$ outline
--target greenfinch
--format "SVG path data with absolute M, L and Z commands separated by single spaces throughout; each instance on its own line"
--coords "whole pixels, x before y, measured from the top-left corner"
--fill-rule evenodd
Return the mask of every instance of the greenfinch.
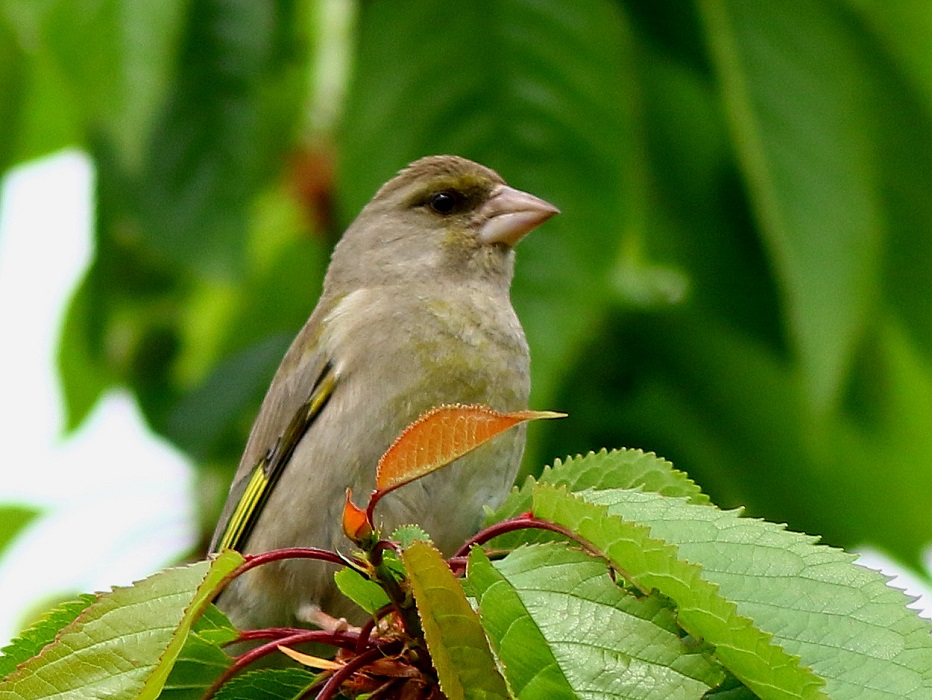
M 426 156 L 410 165 L 379 189 L 335 246 L 317 306 L 287 352 L 261 405 L 211 544 L 212 551 L 230 548 L 247 554 L 303 545 L 345 551 L 349 544 L 340 526 L 346 488 L 366 498 L 373 488 L 377 460 L 407 425 L 434 406 L 453 403 L 482 403 L 502 412 L 527 409 L 530 386 L 528 345 L 510 300 L 516 242 L 559 210 L 542 199 L 509 186 L 495 171 L 458 156 Z M 526 439 L 521 427 L 504 433 L 450 466 L 388 494 L 376 507 L 376 524 L 387 534 L 400 524 L 415 523 L 427 531 L 439 549 L 448 555 L 478 528 L 485 507 L 499 504 L 514 481 Z M 310 624 L 323 613 L 359 620 L 360 614 L 334 587 L 334 565 L 304 559 L 270 563 L 239 576 L 220 596 L 218 604 L 240 629 Z

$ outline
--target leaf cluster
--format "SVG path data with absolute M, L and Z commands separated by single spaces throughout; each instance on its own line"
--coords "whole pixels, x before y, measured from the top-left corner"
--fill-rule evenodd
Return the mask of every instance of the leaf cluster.
M 281 697 L 525 698 L 923 698 L 932 690 L 932 627 L 905 606 L 910 601 L 877 573 L 854 565 L 854 557 L 779 526 L 715 507 L 684 474 L 662 459 L 636 450 L 606 451 L 559 462 L 516 490 L 484 529 L 447 562 L 415 525 L 386 540 L 373 528 L 371 514 L 381 495 L 433 472 L 522 420 L 555 416 L 546 412 L 521 412 L 519 421 L 474 405 L 437 408 L 410 426 L 380 461 L 377 488 L 366 511 L 346 506 L 367 521 L 346 531 L 361 550 L 350 556 L 316 550 L 282 550 L 243 558 L 232 550 L 187 567 L 166 570 L 128 588 L 84 598 L 58 608 L 6 648 L 0 658 L 0 699 L 29 700 L 62 695 L 171 699 Z M 293 556 L 323 558 L 347 565 L 337 575 L 337 587 L 372 617 L 363 628 L 236 630 L 209 601 L 233 578 L 250 568 Z M 257 659 L 279 652 L 299 663 L 288 668 L 247 670 Z M 334 660 L 306 654 L 295 647 L 311 641 L 336 647 Z M 262 645 L 232 657 L 223 649 L 231 642 L 263 641 Z

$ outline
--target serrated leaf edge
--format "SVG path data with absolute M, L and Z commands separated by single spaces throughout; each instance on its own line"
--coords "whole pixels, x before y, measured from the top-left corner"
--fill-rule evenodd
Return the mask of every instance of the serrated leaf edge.
M 785 658 L 784 666 L 798 669 L 809 681 L 804 695 L 795 697 L 828 699 L 821 689 L 825 681 L 810 668 L 802 663 L 800 657 L 787 652 L 775 642 L 772 634 L 758 628 L 751 619 L 740 614 L 735 603 L 719 593 L 719 586 L 703 577 L 701 564 L 679 558 L 677 545 L 652 536 L 649 527 L 608 513 L 608 507 L 587 502 L 582 494 L 570 492 L 565 488 L 539 483 L 533 490 L 535 512 L 538 516 L 548 519 L 546 511 L 538 514 L 539 493 L 547 498 L 546 493 L 557 494 L 596 510 L 599 522 L 618 520 L 639 535 L 637 543 L 642 552 L 644 543 L 651 543 L 653 548 L 664 553 L 670 562 L 686 568 L 687 578 L 691 585 L 686 590 L 693 590 L 692 582 L 701 581 L 700 587 L 705 589 L 704 601 L 695 601 L 699 606 L 691 606 L 690 612 L 709 613 L 701 604 L 718 601 L 717 607 L 725 607 L 718 613 L 724 613 L 728 616 L 715 615 L 733 630 L 732 622 L 742 630 L 750 630 L 758 639 L 757 648 L 762 644 L 776 654 Z M 646 577 L 653 579 L 653 575 L 646 571 L 641 575 L 632 573 L 629 562 L 617 561 L 608 551 L 600 549 L 608 559 L 618 566 L 625 575 L 638 585 L 658 591 L 669 598 L 677 605 L 678 621 L 681 627 L 695 637 L 703 639 L 716 647 L 715 655 L 733 673 L 755 691 L 764 690 L 761 680 L 744 678 L 734 671 L 727 658 L 723 658 L 720 651 L 730 649 L 757 657 L 757 651 L 729 645 L 707 637 L 701 628 L 695 629 L 693 622 L 683 622 L 684 609 L 682 595 L 638 579 Z M 574 523 L 554 520 L 560 524 L 575 530 L 586 537 Z M 578 524 L 583 525 L 593 522 L 593 518 L 587 518 Z M 688 501 L 687 497 L 680 497 L 676 500 Z

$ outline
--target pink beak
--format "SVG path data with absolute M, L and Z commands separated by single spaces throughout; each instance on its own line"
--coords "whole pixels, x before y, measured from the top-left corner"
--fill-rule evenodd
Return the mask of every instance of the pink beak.
M 488 244 L 499 243 L 512 247 L 525 235 L 560 211 L 557 207 L 538 197 L 505 185 L 498 185 L 492 192 L 491 198 L 482 208 L 482 213 L 487 218 L 479 233 L 479 241 Z

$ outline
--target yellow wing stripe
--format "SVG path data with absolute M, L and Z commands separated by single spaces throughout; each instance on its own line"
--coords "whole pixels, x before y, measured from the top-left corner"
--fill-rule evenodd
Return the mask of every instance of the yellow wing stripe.
M 233 548 L 244 539 L 243 536 L 252 514 L 257 512 L 257 507 L 261 500 L 263 492 L 268 488 L 269 480 L 265 472 L 266 463 L 264 459 L 255 467 L 243 493 L 238 502 L 216 547 L 218 551 L 229 548 Z
M 289 462 L 298 444 L 332 395 L 336 382 L 336 376 L 329 362 L 312 388 L 309 398 L 296 412 L 274 445 L 256 465 L 233 511 L 215 548 L 217 552 L 227 548 L 241 550 L 261 514 L 262 510 L 281 474 Z

